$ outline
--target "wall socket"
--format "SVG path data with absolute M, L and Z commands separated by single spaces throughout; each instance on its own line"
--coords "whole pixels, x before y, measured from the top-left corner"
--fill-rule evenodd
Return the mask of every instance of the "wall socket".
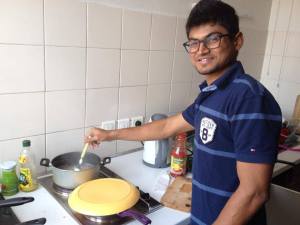
M 119 129 L 126 128 L 130 127 L 130 119 L 128 118 L 124 118 L 126 119 L 120 119 L 117 121 L 118 125 L 117 124 L 118 128 Z
M 141 126 L 144 122 L 144 117 L 142 116 L 135 116 L 137 117 L 132 117 L 130 121 L 130 127 L 136 127 L 137 126 L 137 122 L 141 122 L 140 123 Z
M 101 128 L 107 130 L 114 130 L 116 127 L 116 121 L 114 120 L 110 120 L 112 121 L 105 121 L 101 123 Z

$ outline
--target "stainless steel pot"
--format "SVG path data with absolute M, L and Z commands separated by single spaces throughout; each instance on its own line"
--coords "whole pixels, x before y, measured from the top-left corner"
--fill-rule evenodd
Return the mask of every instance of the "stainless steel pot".
M 53 177 L 53 182 L 57 185 L 61 187 L 69 189 L 73 189 L 85 182 L 96 178 L 99 172 L 100 167 L 111 162 L 111 157 L 106 157 L 101 160 L 100 157 L 95 154 L 90 152 L 86 153 L 79 171 L 74 168 L 78 168 L 78 163 L 80 158 L 81 152 L 71 152 L 60 155 L 56 156 L 51 162 L 48 158 L 42 158 L 40 162 L 40 166 L 52 167 Z

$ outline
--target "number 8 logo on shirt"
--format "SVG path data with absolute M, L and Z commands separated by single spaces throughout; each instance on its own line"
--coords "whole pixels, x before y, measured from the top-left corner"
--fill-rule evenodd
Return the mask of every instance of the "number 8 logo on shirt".
M 206 117 L 204 117 L 201 119 L 200 128 L 200 137 L 203 143 L 205 144 L 212 141 L 214 136 L 215 131 L 217 126 L 215 122 L 211 119 Z

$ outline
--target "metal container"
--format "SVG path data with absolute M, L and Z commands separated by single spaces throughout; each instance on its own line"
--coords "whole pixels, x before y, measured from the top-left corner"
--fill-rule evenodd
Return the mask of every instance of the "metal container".
M 100 167 L 111 162 L 111 157 L 106 157 L 101 160 L 100 157 L 93 153 L 88 152 L 85 156 L 82 164 L 79 171 L 77 170 L 80 157 L 81 153 L 79 152 L 70 152 L 60 155 L 56 156 L 51 162 L 48 158 L 42 158 L 40 162 L 40 166 L 50 167 L 52 168 L 53 176 L 53 182 L 60 187 L 68 189 L 73 189 L 85 182 L 96 178 L 99 172 Z

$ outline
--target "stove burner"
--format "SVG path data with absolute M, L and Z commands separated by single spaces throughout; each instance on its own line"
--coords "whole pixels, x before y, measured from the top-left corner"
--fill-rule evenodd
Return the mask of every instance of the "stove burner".
M 125 224 L 134 219 L 130 217 L 121 217 L 117 215 L 105 216 L 99 216 L 101 217 L 83 215 L 76 212 L 72 211 L 68 204 L 68 195 L 74 190 L 70 189 L 63 188 L 53 183 L 52 175 L 49 175 L 39 178 L 39 181 L 52 195 L 64 208 L 69 214 L 73 216 L 73 218 L 77 220 L 79 224 L 84 225 L 118 225 Z M 155 211 L 161 207 L 161 204 L 150 196 L 150 195 L 140 190 L 140 199 L 132 209 L 137 211 L 146 215 L 147 214 Z M 106 167 L 102 167 L 98 177 L 98 178 L 102 178 L 109 177 L 123 179 Z
M 93 222 L 99 223 L 102 224 L 118 224 L 116 223 L 121 220 L 120 219 L 119 217 L 115 215 L 109 216 L 89 216 L 85 215 L 84 217 Z
M 69 194 L 74 190 L 72 189 L 70 189 L 64 188 L 55 184 L 54 182 L 53 184 L 53 189 L 56 194 L 64 198 L 68 198 Z

